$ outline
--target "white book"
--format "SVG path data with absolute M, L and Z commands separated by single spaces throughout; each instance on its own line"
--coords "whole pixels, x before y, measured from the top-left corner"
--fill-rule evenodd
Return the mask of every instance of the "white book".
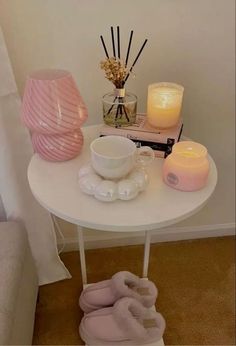
M 176 143 L 178 141 L 180 136 L 183 124 L 181 118 L 176 127 L 168 129 L 160 130 L 153 127 L 148 123 L 147 119 L 145 114 L 137 114 L 136 121 L 133 125 L 125 127 L 112 127 L 104 124 L 100 131 L 100 135 L 118 135 L 126 137 L 132 139 L 136 140 L 140 140 L 159 143 L 167 143 L 168 138 L 173 139 Z
M 170 129 L 160 130 L 152 127 L 147 121 L 145 114 L 137 114 L 136 122 L 132 125 L 127 127 L 112 127 L 104 124 L 100 130 L 100 136 L 113 135 L 117 135 L 126 137 L 132 140 L 136 143 L 137 147 L 144 146 L 149 146 L 154 150 L 156 157 L 165 157 L 169 155 L 172 151 L 172 147 L 175 143 L 179 141 L 182 131 L 183 123 L 181 118 L 179 122 L 176 127 Z

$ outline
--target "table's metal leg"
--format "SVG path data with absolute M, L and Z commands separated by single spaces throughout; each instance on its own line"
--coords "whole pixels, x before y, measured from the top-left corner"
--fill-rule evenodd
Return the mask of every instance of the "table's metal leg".
M 147 278 L 148 276 L 148 269 L 149 263 L 150 251 L 151 233 L 151 231 L 146 231 L 145 234 L 145 240 L 144 253 L 143 270 L 143 278 Z
M 87 280 L 86 263 L 85 258 L 84 243 L 83 232 L 83 228 L 79 226 L 77 226 L 78 236 L 79 243 L 80 261 L 81 267 L 82 281 L 83 285 L 85 285 L 87 284 Z

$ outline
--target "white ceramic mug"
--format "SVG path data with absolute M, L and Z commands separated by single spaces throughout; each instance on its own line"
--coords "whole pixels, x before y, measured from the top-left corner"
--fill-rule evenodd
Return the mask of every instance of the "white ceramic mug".
M 134 168 L 135 164 L 146 165 L 151 162 L 154 158 L 154 154 L 153 150 L 149 147 L 145 146 L 146 147 L 137 148 L 134 142 L 127 138 L 120 136 L 116 136 L 110 135 L 95 139 L 90 145 L 91 155 L 91 162 L 94 169 L 98 174 L 107 179 L 119 179 L 125 177 Z

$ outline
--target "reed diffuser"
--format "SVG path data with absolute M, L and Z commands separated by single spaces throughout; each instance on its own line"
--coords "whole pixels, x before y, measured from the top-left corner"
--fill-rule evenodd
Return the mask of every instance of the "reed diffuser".
M 103 95 L 103 116 L 104 122 L 108 125 L 116 127 L 120 127 L 132 125 L 136 119 L 137 101 L 137 97 L 133 94 L 129 92 L 126 92 L 125 85 L 128 79 L 133 72 L 134 67 L 136 64 L 147 42 L 147 38 L 143 43 L 134 61 L 129 66 L 129 58 L 133 35 L 133 29 L 130 33 L 125 60 L 121 58 L 120 47 L 121 49 L 120 34 L 120 29 L 117 25 L 116 36 L 117 38 L 115 42 L 114 30 L 111 26 L 111 32 L 112 54 L 109 56 L 107 48 L 102 35 L 100 37 L 106 57 L 100 64 L 102 70 L 104 70 L 106 79 L 112 82 L 115 87 L 114 92 Z

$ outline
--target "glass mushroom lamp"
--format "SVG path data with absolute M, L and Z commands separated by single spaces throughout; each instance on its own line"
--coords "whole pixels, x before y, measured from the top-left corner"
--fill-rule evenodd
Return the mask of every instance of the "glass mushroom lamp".
M 35 152 L 39 154 L 42 159 L 49 161 L 62 161 L 69 160 L 77 156 L 81 152 L 83 144 L 83 135 L 80 128 L 86 120 L 88 116 L 87 109 L 73 78 L 70 72 L 64 70 L 50 69 L 46 69 L 32 72 L 27 79 L 22 106 L 21 118 L 26 127 L 30 130 L 31 134 L 32 144 Z
M 181 110 L 184 88 L 183 86 L 173 83 L 168 83 L 165 82 L 161 83 L 157 83 L 149 85 L 148 89 L 147 112 L 147 119 L 150 125 L 154 127 L 159 129 L 163 129 L 170 128 L 176 126 L 179 121 Z
M 165 159 L 163 167 L 163 178 L 165 183 L 170 186 L 178 190 L 185 191 L 196 191 L 202 189 L 207 183 L 209 172 L 209 163 L 208 159 L 207 150 L 204 146 L 198 143 L 189 141 L 183 141 L 175 144 L 172 149 L 172 153 Z

